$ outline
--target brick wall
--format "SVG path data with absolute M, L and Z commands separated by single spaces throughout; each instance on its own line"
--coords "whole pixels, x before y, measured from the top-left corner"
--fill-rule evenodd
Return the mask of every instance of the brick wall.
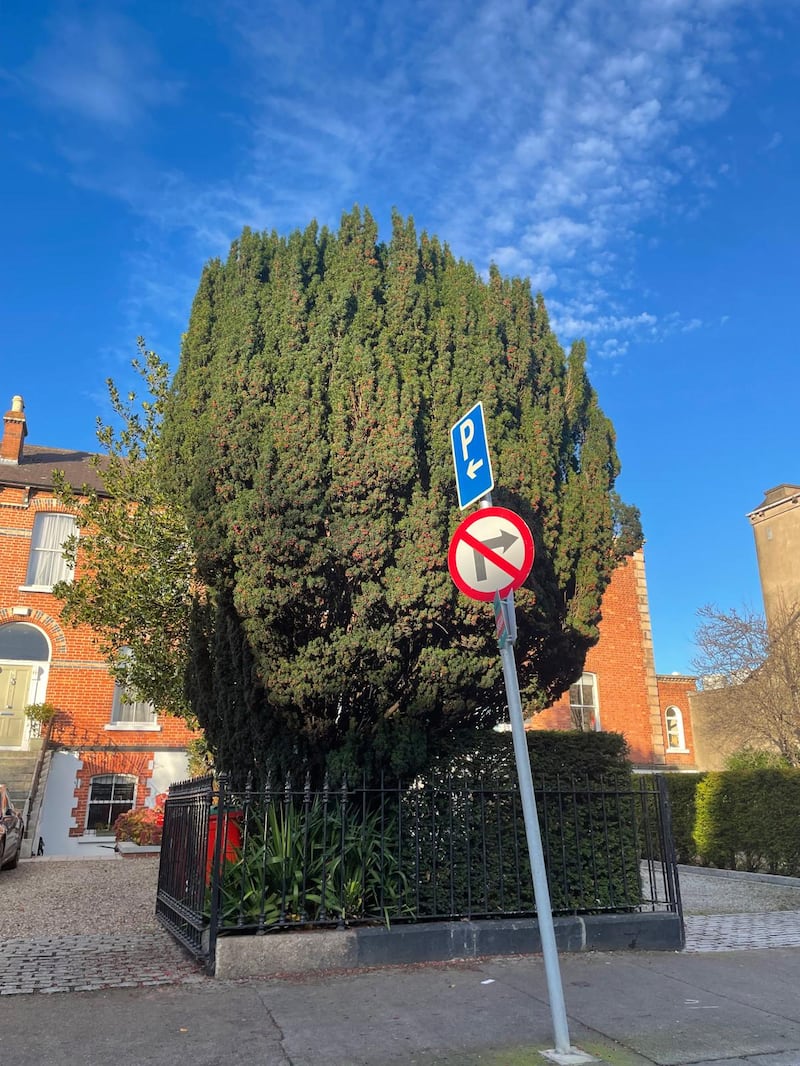
M 587 654 L 585 671 L 596 675 L 601 729 L 625 734 L 632 761 L 639 765 L 663 765 L 665 761 L 665 742 L 654 662 L 651 628 L 643 552 L 639 551 L 617 568 L 603 598 L 599 641 Z M 565 694 L 554 706 L 534 715 L 529 728 L 544 729 L 571 729 L 569 694 Z
M 45 692 L 36 698 L 54 704 L 61 711 L 53 726 L 53 740 L 77 751 L 84 765 L 78 776 L 74 814 L 77 827 L 84 826 L 90 778 L 99 772 L 134 774 L 137 778 L 136 802 L 139 807 L 149 800 L 147 782 L 155 751 L 184 750 L 194 734 L 183 721 L 167 715 L 158 715 L 156 729 L 113 728 L 111 718 L 115 685 L 100 652 L 96 635 L 88 625 L 73 626 L 61 619 L 61 602 L 49 592 L 25 590 L 25 584 L 35 516 L 42 511 L 62 511 L 49 489 L 36 490 L 0 484 L 0 625 L 17 622 L 32 624 L 45 634 L 51 647 Z M 69 832 L 80 835 L 81 827 Z

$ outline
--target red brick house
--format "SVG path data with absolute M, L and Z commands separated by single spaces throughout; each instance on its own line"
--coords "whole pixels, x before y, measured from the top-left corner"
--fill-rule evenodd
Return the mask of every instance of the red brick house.
M 72 485 L 101 488 L 87 453 L 27 445 L 27 424 L 22 399 L 16 396 L 4 417 L 0 456 L 0 780 L 14 778 L 17 802 L 24 802 L 31 787 L 39 746 L 24 712 L 26 705 L 48 702 L 59 710 L 52 728 L 52 744 L 43 761 L 36 803 L 28 812 L 28 841 L 35 850 L 41 836 L 45 855 L 113 855 L 113 821 L 124 810 L 154 805 L 156 795 L 187 775 L 187 745 L 193 735 L 180 719 L 155 713 L 151 705 L 127 701 L 105 665 L 90 627 L 69 625 L 61 618 L 61 603 L 51 592 L 55 581 L 70 578 L 60 550 L 65 539 L 76 532 L 75 520 L 54 497 L 52 471 L 59 468 Z
M 531 718 L 529 727 L 536 729 L 592 729 L 619 732 L 626 736 L 634 765 L 642 768 L 695 769 L 695 762 L 689 696 L 696 691 L 695 679 L 687 676 L 656 675 L 643 552 L 638 551 L 615 571 L 603 598 L 599 641 L 588 653 L 582 677 L 556 704 Z

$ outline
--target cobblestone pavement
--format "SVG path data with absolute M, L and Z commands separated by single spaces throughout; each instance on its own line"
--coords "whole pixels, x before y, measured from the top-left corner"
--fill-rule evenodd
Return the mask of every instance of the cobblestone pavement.
M 104 860 L 22 860 L 16 869 L 0 873 L 0 995 L 78 991 L 198 982 L 206 980 L 203 970 L 175 941 L 154 918 L 158 861 L 149 857 L 126 860 L 115 858 Z
M 690 916 L 685 916 L 686 943 L 685 952 L 704 952 L 779 947 L 800 947 L 800 910 L 758 914 L 754 913 Z
M 203 970 L 153 919 L 156 865 L 147 867 L 121 862 L 79 862 L 20 865 L 18 871 L 4 872 L 0 891 L 0 903 L 9 923 L 6 929 L 0 921 L 0 996 L 27 993 L 47 993 L 197 983 L 208 980 Z M 682 867 L 681 874 L 687 941 L 685 951 L 692 953 L 778 947 L 800 947 L 800 881 L 785 879 L 722 878 Z
M 683 866 L 680 870 L 680 882 L 683 901 L 687 952 L 708 952 L 777 947 L 800 947 L 800 880 L 786 877 L 776 877 L 699 869 Z
M 183 951 L 167 933 L 128 933 L 118 934 L 94 934 L 5 940 L 0 947 L 0 996 L 34 992 L 50 993 L 203 982 L 206 978 L 200 966 Z

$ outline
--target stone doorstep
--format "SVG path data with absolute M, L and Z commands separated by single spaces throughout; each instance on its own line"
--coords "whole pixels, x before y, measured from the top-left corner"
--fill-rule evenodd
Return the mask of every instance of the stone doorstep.
M 122 858 L 133 858 L 143 856 L 159 855 L 161 851 L 161 845 L 139 845 L 133 842 L 125 841 L 120 841 L 115 844 L 115 849 Z
M 504 955 L 541 954 L 542 946 L 536 919 L 511 920 L 428 923 L 336 930 L 313 930 L 257 935 L 219 936 L 216 943 L 215 976 L 224 979 L 420 963 Z M 656 913 L 559 917 L 553 919 L 558 952 L 641 950 L 681 950 L 683 942 L 680 918 L 673 913 Z

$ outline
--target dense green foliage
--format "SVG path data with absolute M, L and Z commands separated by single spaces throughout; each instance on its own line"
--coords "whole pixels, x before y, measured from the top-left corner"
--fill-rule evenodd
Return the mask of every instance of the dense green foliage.
M 611 732 L 570 732 L 539 730 L 528 730 L 526 736 L 534 787 L 556 787 L 561 779 L 581 786 L 585 783 L 602 784 L 622 789 L 629 787 L 630 770 L 627 743 L 623 735 Z M 484 731 L 471 735 L 462 735 L 450 750 L 432 762 L 427 772 L 429 778 L 472 776 L 502 782 L 516 781 L 517 773 L 512 740 L 509 733 Z
M 698 784 L 704 778 L 703 774 L 670 773 L 663 775 L 666 783 L 669 797 L 673 840 L 677 861 L 686 864 L 695 864 L 697 855 L 697 846 L 695 841 L 696 805 L 696 795 Z
M 699 774 L 664 774 L 669 791 L 675 847 L 679 862 L 729 869 L 739 869 L 800 876 L 800 831 L 797 824 L 796 812 L 800 789 L 800 771 L 793 768 L 745 768 Z
M 425 875 L 419 878 L 414 912 L 423 916 L 441 914 L 449 906 L 454 914 L 479 913 L 491 915 L 536 911 L 512 737 L 490 732 L 465 740 L 459 751 L 434 760 L 418 784 L 403 796 L 403 824 Z M 557 913 L 621 910 L 636 906 L 640 900 L 639 861 L 643 853 L 638 831 L 647 801 L 635 793 L 625 739 L 619 734 L 548 732 L 528 732 L 527 737 L 552 909 Z
M 455 756 L 447 766 L 435 765 L 410 785 L 382 790 L 329 785 L 322 793 L 299 787 L 247 793 L 234 798 L 244 830 L 237 855 L 223 866 L 222 919 L 225 927 L 265 927 L 309 922 L 374 921 L 534 914 L 536 909 L 511 739 L 491 733 L 477 736 L 467 759 Z M 641 901 L 639 862 L 642 855 L 642 818 L 649 799 L 633 787 L 623 738 L 615 735 L 550 733 L 530 735 L 530 753 L 548 753 L 538 771 L 537 805 L 553 910 L 560 913 L 626 910 Z
M 613 432 L 586 377 L 583 343 L 565 355 L 550 329 L 544 304 L 521 279 L 504 280 L 494 268 L 486 282 L 435 239 L 417 235 L 412 221 L 395 217 L 391 241 L 379 244 L 373 218 L 354 209 L 335 233 L 312 225 L 287 237 L 244 230 L 225 261 L 208 263 L 196 295 L 161 439 L 163 474 L 190 527 L 204 596 L 194 604 L 188 695 L 221 767 L 241 776 L 269 765 L 281 774 L 299 764 L 311 766 L 318 781 L 324 769 L 412 774 L 458 735 L 499 721 L 505 701 L 490 607 L 463 599 L 445 568 L 448 543 L 458 518 L 448 430 L 479 398 L 484 405 L 497 487 L 493 501 L 519 512 L 533 530 L 537 554 L 532 576 L 517 594 L 520 684 L 529 710 L 552 703 L 581 672 L 586 651 L 596 639 L 601 597 L 614 566 L 641 541 L 637 513 L 620 502 L 612 490 L 618 469 Z
M 221 884 L 221 923 L 223 927 L 254 926 L 264 928 L 281 924 L 336 923 L 368 917 L 381 920 L 413 915 L 404 901 L 408 894 L 408 880 L 399 867 L 398 822 L 383 808 L 365 812 L 358 803 L 341 803 L 336 793 L 324 798 L 319 792 L 311 796 L 294 793 L 288 801 L 279 793 L 270 804 L 247 806 L 247 833 L 235 850 L 235 857 L 224 863 Z
M 800 819 L 796 816 L 800 805 L 800 771 L 792 769 L 711 772 L 697 786 L 695 837 L 699 862 L 704 865 L 795 876 L 800 875 Z

